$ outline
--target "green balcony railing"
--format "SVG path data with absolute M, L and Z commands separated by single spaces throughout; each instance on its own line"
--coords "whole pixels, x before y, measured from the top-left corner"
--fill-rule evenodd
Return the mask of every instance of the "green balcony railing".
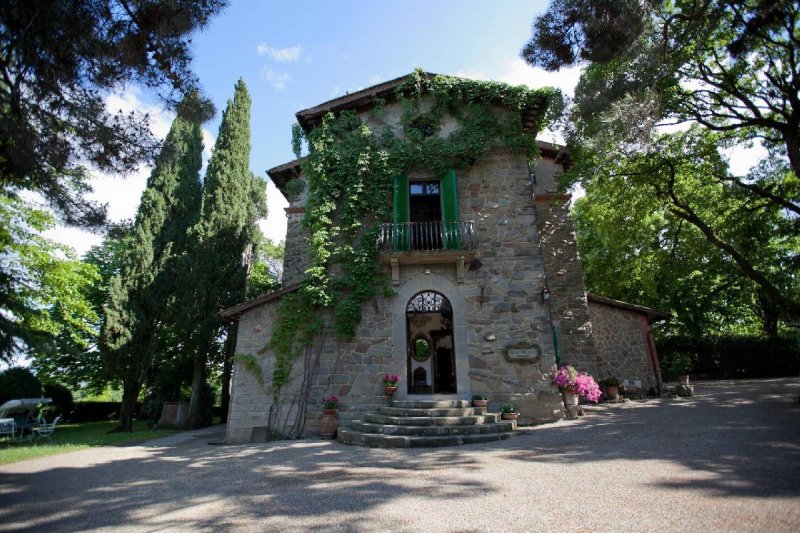
M 473 250 L 477 245 L 477 238 L 474 221 L 454 222 L 431 221 L 427 222 L 410 222 L 381 224 L 377 245 L 379 250 L 383 252 L 398 251 L 429 251 L 452 250 Z

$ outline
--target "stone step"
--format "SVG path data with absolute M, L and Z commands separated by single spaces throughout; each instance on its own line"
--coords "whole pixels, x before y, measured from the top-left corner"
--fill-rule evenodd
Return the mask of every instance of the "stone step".
M 424 409 L 445 408 L 467 408 L 472 406 L 471 401 L 469 400 L 396 400 L 391 403 L 391 407 L 410 408 L 420 408 Z
M 428 425 L 424 426 L 398 425 L 364 422 L 359 420 L 351 421 L 351 429 L 364 433 L 392 435 L 423 436 L 464 435 L 496 433 L 512 431 L 516 428 L 516 421 L 503 421 L 495 423 L 464 425 Z
M 394 407 L 381 407 L 379 410 L 380 414 L 392 416 L 419 417 L 444 417 L 461 416 L 482 415 L 487 413 L 487 408 L 483 407 L 479 408 L 475 407 L 461 408 L 416 408 Z
M 394 416 L 375 413 L 368 413 L 364 415 L 365 421 L 370 423 L 396 425 L 427 426 L 477 425 L 479 424 L 496 423 L 501 419 L 501 415 L 496 413 L 488 413 L 480 415 L 442 417 L 431 417 L 423 416 L 419 417 L 399 416 Z
M 492 442 L 509 438 L 517 433 L 510 431 L 492 433 L 457 435 L 431 436 L 414 436 L 365 433 L 350 429 L 338 429 L 337 440 L 345 444 L 351 444 L 362 445 L 371 447 L 392 448 L 433 447 L 455 446 L 459 445 Z

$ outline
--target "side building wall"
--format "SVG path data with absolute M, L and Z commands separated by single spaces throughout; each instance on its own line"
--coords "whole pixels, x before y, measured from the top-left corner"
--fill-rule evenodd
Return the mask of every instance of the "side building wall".
M 595 342 L 598 352 L 606 363 L 600 378 L 612 376 L 641 388 L 643 392 L 659 388 L 658 379 L 657 358 L 654 354 L 651 341 L 652 329 L 646 315 L 600 303 L 590 302 L 589 307 L 591 314 Z

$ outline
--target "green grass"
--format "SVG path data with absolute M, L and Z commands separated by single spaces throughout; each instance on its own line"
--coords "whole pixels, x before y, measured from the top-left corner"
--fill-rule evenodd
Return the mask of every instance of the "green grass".
M 177 430 L 152 430 L 147 427 L 146 422 L 136 420 L 134 424 L 134 431 L 130 433 L 107 433 L 116 426 L 116 421 L 75 424 L 59 424 L 49 443 L 46 438 L 37 443 L 31 443 L 24 439 L 21 443 L 10 441 L 6 438 L 0 439 L 0 464 L 5 464 L 40 457 L 79 450 L 95 446 L 103 446 L 152 439 L 173 434 Z

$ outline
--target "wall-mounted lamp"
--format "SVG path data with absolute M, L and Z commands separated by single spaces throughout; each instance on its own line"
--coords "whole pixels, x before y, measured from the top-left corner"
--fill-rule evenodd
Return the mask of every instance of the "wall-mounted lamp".
M 473 259 L 469 266 L 468 270 L 471 271 L 476 271 L 480 269 L 483 266 L 481 261 L 477 258 Z
M 543 287 L 540 294 L 540 299 L 543 304 L 548 302 L 550 298 L 550 291 L 546 288 L 548 287 Z

